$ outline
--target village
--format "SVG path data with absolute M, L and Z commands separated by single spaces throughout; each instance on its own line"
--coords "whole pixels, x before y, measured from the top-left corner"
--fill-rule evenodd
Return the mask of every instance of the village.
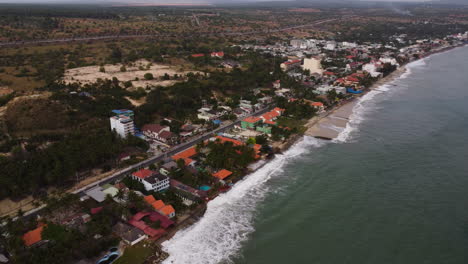
M 312 39 L 294 39 L 287 43 L 279 43 L 272 45 L 238 45 L 244 51 L 253 51 L 286 59 L 278 64 L 283 73 L 301 83 L 301 87 L 289 87 L 284 80 L 277 79 L 267 87 L 259 87 L 253 90 L 254 100 L 240 99 L 237 105 L 228 105 L 222 100 L 204 100 L 196 113 L 196 122 L 184 120 L 182 125 L 175 130 L 172 122 L 182 122 L 168 117 L 156 123 L 147 123 L 137 128 L 135 121 L 140 117 L 130 109 L 116 109 L 109 113 L 109 129 L 120 138 L 137 137 L 149 144 L 148 157 L 157 157 L 157 161 L 143 167 L 139 166 L 102 184 L 95 184 L 78 194 L 57 194 L 42 212 L 33 215 L 31 230 L 22 236 L 21 241 L 28 248 L 39 248 L 56 238 L 55 243 L 68 243 L 77 232 L 89 236 L 82 241 L 99 243 L 98 258 L 88 251 L 81 263 L 134 263 L 134 251 L 157 264 L 164 258 L 164 253 L 153 248 L 169 238 L 177 231 L 193 223 L 202 216 L 208 202 L 229 189 L 238 181 L 288 147 L 288 143 L 304 133 L 306 121 L 314 117 L 325 115 L 337 106 L 360 96 L 367 91 L 372 84 L 409 62 L 423 58 L 429 54 L 468 43 L 468 32 L 440 39 L 406 40 L 405 35 L 394 36 L 390 44 L 361 44 Z M 207 56 L 223 59 L 224 52 L 214 51 L 210 54 L 192 54 L 191 58 L 200 59 Z M 135 158 L 132 152 L 124 152 L 119 155 L 119 161 L 129 166 L 137 162 L 124 163 Z M 228 68 L 239 68 L 239 63 L 232 60 L 222 60 L 222 66 Z M 9 254 L 0 250 L 0 263 L 7 263 Z M 111 247 L 116 247 L 104 254 L 102 250 Z M 15 223 L 11 222 L 7 226 L 13 227 Z

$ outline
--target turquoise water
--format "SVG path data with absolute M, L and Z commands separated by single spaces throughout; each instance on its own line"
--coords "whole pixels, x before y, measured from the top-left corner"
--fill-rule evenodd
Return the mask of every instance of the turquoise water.
M 203 191 L 207 191 L 211 189 L 211 187 L 209 186 L 204 185 L 199 188 L 199 189 Z
M 172 255 L 165 263 L 250 263 L 259 264 L 268 263 L 373 264 L 400 263 L 455 264 L 467 263 L 468 257 L 468 47 L 463 47 L 409 65 L 409 72 L 401 78 L 366 95 L 357 106 L 351 124 L 343 133 L 339 142 L 327 142 L 310 138 L 306 138 L 222 195 L 209 203 L 205 216 L 193 226 L 179 233 L 162 246 Z

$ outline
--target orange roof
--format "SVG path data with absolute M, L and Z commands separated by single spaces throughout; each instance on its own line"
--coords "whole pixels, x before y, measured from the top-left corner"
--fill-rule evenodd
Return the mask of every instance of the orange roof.
M 193 156 L 197 154 L 196 149 L 195 147 L 192 147 L 188 149 L 173 156 L 172 155 L 172 159 L 176 161 L 180 159 L 184 159 L 184 160 Z
M 221 170 L 213 174 L 213 176 L 221 180 L 225 179 L 226 178 L 232 174 L 232 172 L 228 170 L 224 169 Z
M 246 118 L 242 121 L 250 123 L 255 123 L 261 120 L 261 118 L 257 117 L 251 116 Z
M 222 143 L 228 142 L 232 142 L 235 145 L 242 145 L 243 143 L 237 140 L 221 136 L 216 136 L 217 139 L 220 139 Z
M 281 113 L 285 111 L 286 110 L 278 107 L 275 107 L 273 110 L 277 112 L 281 112 Z
M 167 205 L 159 209 L 160 212 L 165 215 L 168 216 L 173 213 L 175 213 L 175 209 L 171 206 L 173 205 Z
M 152 204 L 156 201 L 153 195 L 147 195 L 149 196 L 145 196 L 144 199 L 147 203 Z
M 42 232 L 44 228 L 45 225 L 37 228 L 24 234 L 23 237 L 24 242 L 26 246 L 30 246 L 42 240 Z
M 155 202 L 150 205 L 152 205 L 154 209 L 159 210 L 165 206 L 166 206 L 162 200 L 159 200 L 155 201 Z
M 314 102 L 310 104 L 313 106 L 321 107 L 325 105 L 321 102 Z
M 154 172 L 150 170 L 146 169 L 142 169 L 138 171 L 133 173 L 132 175 L 139 178 L 144 179 L 152 175 Z

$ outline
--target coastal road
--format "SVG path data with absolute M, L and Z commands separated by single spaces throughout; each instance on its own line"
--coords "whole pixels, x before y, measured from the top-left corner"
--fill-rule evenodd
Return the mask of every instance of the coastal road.
M 0 47 L 17 46 L 27 45 L 48 44 L 57 43 L 80 42 L 103 40 L 129 39 L 142 38 L 152 38 L 159 37 L 157 38 L 170 37 L 191 37 L 196 33 L 188 33 L 184 34 L 180 34 L 176 35 L 172 34 L 148 34 L 118 35 L 93 36 L 89 37 L 76 37 L 56 39 L 30 40 L 32 41 L 18 41 L 6 42 L 0 43 Z M 316 21 L 312 23 L 297 25 L 288 26 L 283 28 L 262 30 L 243 32 L 202 32 L 195 35 L 199 36 L 239 36 L 259 34 L 264 34 L 275 33 L 297 29 L 315 26 L 335 21 L 356 17 L 356 15 L 350 15 L 337 18 L 325 19 Z
M 132 165 L 113 174 L 107 177 L 92 183 L 70 193 L 76 194 L 80 196 L 86 196 L 85 192 L 95 187 L 109 183 L 122 178 L 126 176 L 132 172 L 138 170 L 165 159 L 166 158 L 172 156 L 189 148 L 197 144 L 210 138 L 215 134 L 231 129 L 235 126 L 240 124 L 243 119 L 249 116 L 256 116 L 261 115 L 269 111 L 274 107 L 269 106 L 258 111 L 244 117 L 240 118 L 233 122 L 206 133 L 187 142 L 178 145 L 174 147 L 170 150 L 160 155 L 154 156 L 136 164 Z M 45 204 L 41 206 L 36 208 L 29 211 L 24 214 L 25 217 L 33 217 L 39 214 L 45 208 Z M 17 219 L 16 217 L 13 219 Z

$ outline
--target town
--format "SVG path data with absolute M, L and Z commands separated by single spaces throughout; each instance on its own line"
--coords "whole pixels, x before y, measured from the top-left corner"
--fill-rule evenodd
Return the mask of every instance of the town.
M 88 118 L 83 113 L 106 119 L 105 129 L 88 138 L 77 134 L 76 140 L 62 148 L 94 148 L 100 152 L 87 151 L 73 157 L 87 163 L 88 159 L 101 161 L 102 170 L 93 174 L 91 167 L 81 171 L 63 168 L 41 180 L 41 184 L 48 181 L 47 177 L 58 178 L 65 172 L 73 176 L 62 183 L 70 189 L 52 191 L 28 208 L 4 217 L 0 229 L 5 239 L 0 245 L 0 263 L 67 263 L 73 260 L 77 263 L 159 263 L 167 257 L 158 245 L 203 216 L 208 202 L 228 191 L 239 181 L 268 162 L 276 154 L 283 152 L 305 134 L 315 120 L 325 117 L 341 106 L 362 96 L 377 82 L 384 79 L 408 63 L 441 51 L 468 44 L 468 31 L 439 38 L 413 39 L 404 34 L 390 36 L 386 43 L 370 43 L 342 42 L 331 39 L 297 38 L 271 43 L 240 43 L 205 52 L 185 54 L 183 59 L 197 66 L 191 69 L 157 65 L 156 61 L 115 62 L 84 69 L 78 67 L 66 72 L 61 82 L 51 85 L 48 90 L 55 102 L 67 102 L 80 111 L 67 110 L 67 114 L 83 121 Z M 5 188 L 5 196 L 22 192 L 13 186 Z M 335 136 L 306 133 L 319 138 L 333 140 Z M 80 129 L 86 130 L 95 120 L 89 119 Z M 95 111 L 91 102 L 97 102 L 103 106 Z M 42 150 L 47 143 L 34 147 Z M 203 67 L 216 68 L 209 72 Z M 18 168 L 11 165 L 6 171 Z M 112 155 L 118 156 L 108 162 Z

